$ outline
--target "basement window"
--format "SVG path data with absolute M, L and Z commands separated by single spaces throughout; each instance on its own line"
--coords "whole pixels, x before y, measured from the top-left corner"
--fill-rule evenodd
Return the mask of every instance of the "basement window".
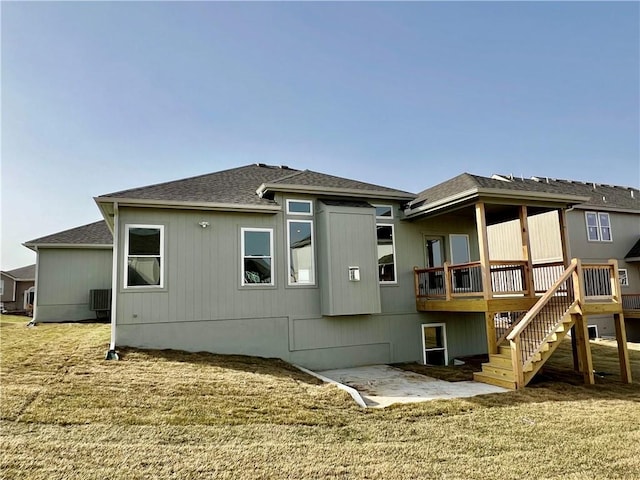
M 446 328 L 444 323 L 434 323 L 432 324 L 422 324 L 422 331 L 423 355 L 423 363 L 426 365 L 447 365 L 448 361 L 446 341 Z

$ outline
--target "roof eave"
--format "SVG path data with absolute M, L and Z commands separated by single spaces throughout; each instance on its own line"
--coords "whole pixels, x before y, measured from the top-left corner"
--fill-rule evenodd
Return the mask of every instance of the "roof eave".
M 264 183 L 255 191 L 261 198 L 267 193 L 271 191 L 275 192 L 302 193 L 315 195 L 322 194 L 333 194 L 345 197 L 354 198 L 364 198 L 406 201 L 413 200 L 415 195 L 398 191 L 394 192 L 377 190 L 348 189 L 336 187 L 329 187 L 289 184 L 283 185 L 268 183 Z
M 620 207 L 603 205 L 585 204 L 581 204 L 579 205 L 575 205 L 575 209 L 583 210 L 588 211 L 603 211 L 621 213 L 640 214 L 640 210 L 636 209 L 628 208 L 624 208 Z
M 282 210 L 281 205 L 265 205 L 237 204 L 217 202 L 168 201 L 164 200 L 122 198 L 114 197 L 95 197 L 94 199 L 105 216 L 106 211 L 104 207 L 105 205 L 117 203 L 119 207 L 161 208 L 172 209 L 216 210 L 221 211 L 237 211 L 257 213 L 274 213 Z
M 543 201 L 549 203 L 557 203 L 569 205 L 576 205 L 588 200 L 588 197 L 572 195 L 556 194 L 545 192 L 515 191 L 492 188 L 473 188 L 428 204 L 423 205 L 413 210 L 409 209 L 405 212 L 406 218 L 411 218 L 421 214 L 432 213 L 452 207 L 458 206 L 467 201 L 484 197 L 496 199 L 502 199 L 526 201 L 526 200 Z
M 24 246 L 36 252 L 36 248 L 66 248 L 89 249 L 112 249 L 114 245 L 110 244 L 97 244 L 75 243 L 49 243 L 28 242 L 21 244 Z

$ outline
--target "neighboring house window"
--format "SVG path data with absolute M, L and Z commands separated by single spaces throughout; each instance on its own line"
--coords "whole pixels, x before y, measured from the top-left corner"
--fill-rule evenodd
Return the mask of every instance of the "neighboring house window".
M 391 205 L 377 205 L 375 206 L 376 214 L 376 218 L 381 219 L 389 219 L 393 218 L 393 209 Z
M 163 287 L 164 257 L 164 226 L 148 225 L 126 225 L 125 238 L 126 263 L 125 270 L 125 287 Z
M 305 284 L 315 284 L 313 233 L 313 220 L 288 220 L 288 242 L 289 256 L 288 260 L 289 274 L 289 278 L 288 282 L 290 285 Z
M 286 202 L 286 206 L 287 214 L 300 215 L 313 215 L 313 205 L 312 201 L 306 200 L 289 200 L 289 198 Z
M 3 295 L 4 293 L 4 280 L 0 280 L 0 295 Z
M 433 324 L 422 324 L 422 331 L 423 353 L 423 363 L 426 365 L 446 365 L 448 361 L 446 341 L 446 329 L 444 323 L 435 323 Z
M 396 283 L 395 253 L 394 236 L 394 226 L 391 224 L 377 224 L 377 245 L 378 261 L 379 281 L 382 283 Z
M 628 276 L 627 269 L 620 269 L 618 270 L 620 285 L 623 286 L 629 286 Z
M 588 241 L 595 241 L 612 242 L 612 235 L 609 214 L 605 212 L 585 212 Z
M 273 229 L 257 228 L 241 228 L 241 242 L 242 258 L 241 271 L 242 285 L 274 285 L 273 276 Z

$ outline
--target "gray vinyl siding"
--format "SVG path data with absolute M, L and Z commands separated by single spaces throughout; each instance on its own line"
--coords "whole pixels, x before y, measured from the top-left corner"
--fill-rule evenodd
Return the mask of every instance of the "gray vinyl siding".
M 323 315 L 323 289 L 332 287 L 327 252 L 341 264 L 353 261 L 341 249 L 346 240 L 329 235 L 317 201 L 314 212 L 316 284 L 288 286 L 287 281 L 286 216 L 284 212 L 270 214 L 119 208 L 119 245 L 124 246 L 125 224 L 164 225 L 164 288 L 130 289 L 123 287 L 124 247 L 119 249 L 116 342 L 118 346 L 177 349 L 276 357 L 311 368 L 336 368 L 345 366 L 422 360 L 421 325 L 442 319 L 415 310 L 413 266 L 424 266 L 423 235 L 431 232 L 430 225 L 439 233 L 466 233 L 470 234 L 472 257 L 478 258 L 474 224 L 464 226 L 454 217 L 444 217 L 435 222 L 406 222 L 395 218 L 391 221 L 395 227 L 397 284 L 378 285 L 375 246 L 375 217 L 367 214 L 362 222 L 352 222 L 351 238 L 357 235 L 356 248 L 370 248 L 370 258 L 356 258 L 353 262 L 361 267 L 361 285 L 375 285 L 375 292 L 368 292 L 357 308 L 379 305 L 380 313 L 330 316 Z M 240 270 L 241 264 L 240 233 L 242 227 L 274 229 L 273 286 L 241 286 Z M 447 319 L 450 352 L 459 355 L 486 352 L 486 340 L 481 333 L 485 324 L 482 316 L 463 318 L 457 315 Z M 353 218 L 346 223 L 340 218 L 333 226 L 344 228 Z M 204 229 L 197 224 L 208 221 L 210 226 Z M 346 270 L 338 276 L 348 279 Z M 452 342 L 460 342 L 459 347 L 452 348 Z M 284 196 L 276 199 L 284 206 Z
M 1 278 L 4 283 L 3 289 L 4 287 L 3 293 L 0 299 L 6 306 L 9 302 L 15 302 L 17 297 L 16 296 L 16 284 L 15 280 L 9 277 L 2 274 Z
M 76 321 L 96 318 L 95 312 L 89 310 L 89 289 L 111 289 L 112 255 L 111 249 L 88 249 L 40 248 L 38 252 L 38 270 L 35 321 L 44 322 Z

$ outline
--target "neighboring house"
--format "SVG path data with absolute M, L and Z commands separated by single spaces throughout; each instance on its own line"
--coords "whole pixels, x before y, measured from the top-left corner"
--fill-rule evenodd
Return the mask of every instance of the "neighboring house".
M 3 313 L 31 313 L 32 309 L 35 287 L 35 275 L 36 265 L 31 265 L 8 271 L 4 271 L 0 272 L 0 299 Z
M 565 213 L 569 256 L 579 258 L 586 262 L 606 262 L 612 259 L 617 259 L 619 280 L 622 288 L 623 299 L 627 307 L 625 312 L 627 333 L 630 341 L 640 342 L 640 318 L 635 318 L 640 310 L 640 191 L 636 188 L 606 185 L 595 183 L 537 177 L 525 179 L 495 174 L 493 178 L 525 187 L 547 185 L 568 193 L 588 197 L 586 201 L 576 205 Z M 559 219 L 557 212 L 550 212 L 529 218 L 532 257 L 535 264 L 562 260 L 562 248 L 560 236 Z M 490 228 L 490 252 L 503 258 L 521 259 L 522 253 L 518 240 L 519 232 L 518 222 L 508 222 Z M 592 328 L 592 333 L 601 336 L 615 336 L 614 322 L 611 315 L 594 315 L 589 317 L 589 324 Z
M 34 322 L 45 322 L 77 321 L 96 318 L 96 312 L 90 309 L 90 290 L 107 290 L 111 288 L 112 258 L 112 234 L 103 220 L 94 223 L 67 230 L 26 242 L 24 245 L 37 253 L 36 283 L 36 293 L 34 307 Z
M 94 198 L 114 236 L 112 328 L 111 351 L 118 346 L 177 349 L 275 357 L 316 369 L 368 364 L 414 361 L 447 365 L 456 357 L 490 352 L 491 361 L 477 379 L 514 388 L 526 385 L 572 326 L 578 326 L 578 353 L 586 382 L 594 382 L 584 318 L 595 311 L 612 313 L 619 325 L 622 317 L 620 294 L 611 265 L 571 262 L 565 238 L 560 259 L 552 264 L 533 267 L 527 217 L 554 211 L 563 220 L 566 212 L 590 198 L 543 182 L 513 182 L 464 174 L 417 194 L 310 171 L 258 164 L 104 195 Z M 522 260 L 489 257 L 488 226 L 518 219 Z M 623 329 L 618 336 L 623 381 L 631 381 Z M 582 275 L 593 275 L 603 282 L 585 286 Z

